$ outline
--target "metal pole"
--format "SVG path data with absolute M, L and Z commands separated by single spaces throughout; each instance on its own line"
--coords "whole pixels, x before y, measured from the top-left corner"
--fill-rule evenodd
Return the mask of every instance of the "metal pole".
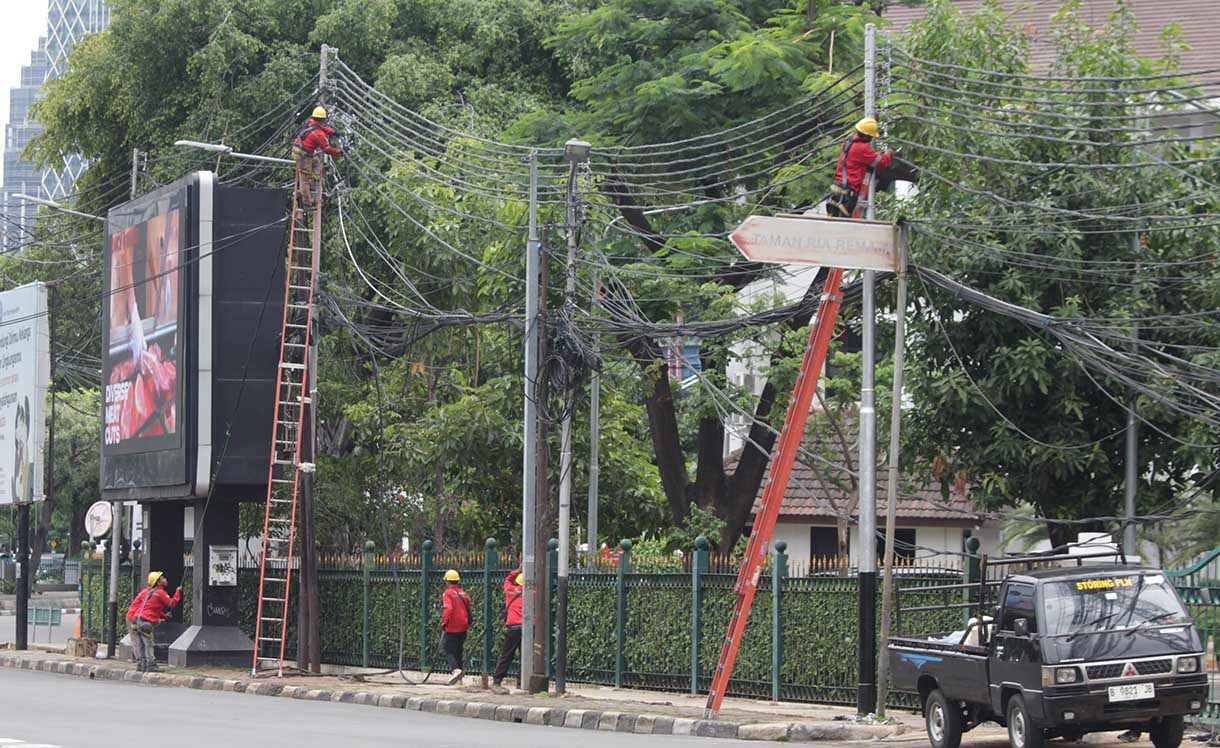
M 556 693 L 561 695 L 566 692 L 566 674 L 568 581 L 571 501 L 573 482 L 573 409 L 576 393 L 572 388 L 567 392 L 568 404 L 561 428 L 560 488 L 559 493 L 557 574 L 557 625 L 555 655 L 555 683 Z M 578 161 L 571 158 L 566 198 L 567 224 L 567 260 L 565 290 L 565 313 L 569 321 L 574 320 L 576 275 L 577 227 L 576 180 Z
M 597 368 L 593 368 L 590 379 L 590 444 L 587 522 L 587 542 L 589 554 L 595 554 L 598 549 L 599 460 L 600 418 L 600 374 Z M 600 275 L 594 278 L 593 290 L 593 308 L 596 308 L 600 291 Z M 594 335 L 593 340 L 594 356 L 598 355 L 600 343 L 600 335 Z
M 876 494 L 875 333 L 875 272 L 867 269 L 863 274 L 863 349 L 860 424 L 859 532 L 860 536 L 859 565 L 859 629 L 857 710 L 862 715 L 870 712 L 875 702 L 875 658 L 876 526 Z M 865 117 L 876 117 L 876 25 L 867 24 L 865 39 Z M 870 178 L 866 217 L 869 221 L 875 218 L 875 178 Z
M 528 235 L 526 250 L 526 306 L 525 315 L 523 460 L 522 525 L 522 548 L 524 581 L 522 599 L 521 686 L 530 683 L 533 674 L 535 571 L 535 523 L 537 486 L 538 424 L 537 397 L 538 362 L 537 358 L 540 333 L 538 329 L 540 248 L 538 233 L 538 193 L 537 150 L 531 150 L 528 157 L 530 175 L 529 180 Z
M 1136 410 L 1136 400 L 1133 394 L 1128 402 L 1125 459 L 1125 483 L 1123 541 L 1123 551 L 1128 556 L 1138 555 L 1135 520 L 1136 512 L 1138 441 L 1139 426 Z M 1140 248 L 1139 233 L 1130 232 L 1131 253 L 1137 256 Z M 1132 336 L 1138 338 L 1138 322 Z
M 898 243 L 899 265 L 895 327 L 894 365 L 890 430 L 890 442 L 887 457 L 887 494 L 884 571 L 882 597 L 880 641 L 882 648 L 878 662 L 878 685 L 875 711 L 878 716 L 884 716 L 888 686 L 888 659 L 886 648 L 891 630 L 891 616 L 893 593 L 893 576 L 897 491 L 899 479 L 900 435 L 900 422 L 903 386 L 905 342 L 905 314 L 907 305 L 906 232 L 901 230 Z
M 122 538 L 122 507 L 120 502 L 116 501 L 111 503 L 112 519 L 112 526 L 110 540 L 108 549 L 110 553 L 110 587 L 108 599 L 108 619 L 107 658 L 114 658 L 116 654 L 118 610 L 118 603 L 117 599 L 120 573 L 120 549 Z

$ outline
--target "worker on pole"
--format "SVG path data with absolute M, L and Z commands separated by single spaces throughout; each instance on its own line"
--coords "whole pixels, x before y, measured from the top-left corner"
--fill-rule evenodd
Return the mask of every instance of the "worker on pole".
M 341 149 L 330 144 L 330 138 L 336 134 L 336 130 L 327 124 L 328 112 L 323 106 L 316 106 L 306 124 L 298 133 L 292 144 L 293 159 L 297 168 L 297 191 L 302 197 L 302 203 L 305 208 L 312 208 L 316 195 L 316 190 L 320 187 L 321 159 L 323 153 L 336 157 L 342 153 Z
M 844 141 L 827 205 L 827 212 L 831 217 L 854 218 L 859 197 L 866 188 L 865 177 L 871 174 L 875 179 L 875 169 L 889 167 L 892 156 L 890 152 L 878 153 L 870 144 L 879 134 L 878 123 L 873 117 L 866 117 L 857 122 L 851 135 Z
M 460 576 L 458 570 L 450 569 L 444 573 L 446 588 L 442 598 L 442 647 L 447 659 L 447 664 L 451 671 L 451 676 L 447 684 L 454 685 L 460 682 L 463 675 L 463 650 L 471 618 L 471 601 L 469 596 L 460 585 Z
M 160 669 L 156 666 L 154 626 L 167 619 L 171 610 L 178 605 L 181 599 L 182 588 L 179 586 L 172 597 L 165 591 L 169 583 L 163 572 L 153 570 L 148 577 L 148 587 L 136 595 L 129 607 L 126 615 L 133 654 L 139 672 L 154 672 Z
M 506 631 L 501 647 L 501 651 L 493 673 L 493 689 L 503 690 L 502 681 L 508 671 L 509 667 L 521 645 L 523 612 L 522 601 L 524 578 L 521 568 L 517 568 L 508 574 L 503 586 L 505 597 L 506 617 L 505 621 Z

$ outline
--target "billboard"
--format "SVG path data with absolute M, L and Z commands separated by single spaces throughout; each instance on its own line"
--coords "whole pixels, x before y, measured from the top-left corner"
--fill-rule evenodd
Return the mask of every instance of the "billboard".
M 112 209 L 107 218 L 104 250 L 106 302 L 103 306 L 105 349 L 103 368 L 104 409 L 101 436 L 101 486 L 107 500 L 179 499 L 212 495 L 254 498 L 267 480 L 285 280 L 284 254 L 288 198 L 284 190 L 243 188 L 219 184 L 212 172 L 197 172 L 147 195 Z
M 47 300 L 47 287 L 42 283 L 32 283 L 0 294 L 0 505 L 43 499 L 43 445 L 46 397 L 50 378 L 50 361 Z
M 182 484 L 185 480 L 186 460 L 183 430 L 188 416 L 183 407 L 186 337 L 184 291 L 190 194 L 187 182 L 180 182 L 110 210 L 106 223 L 104 254 L 105 274 L 102 453 L 104 462 L 122 469 L 103 474 L 103 488 Z

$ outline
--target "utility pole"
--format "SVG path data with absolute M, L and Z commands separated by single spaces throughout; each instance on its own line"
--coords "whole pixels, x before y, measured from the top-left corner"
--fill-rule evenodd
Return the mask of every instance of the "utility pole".
M 29 572 L 30 542 L 30 513 L 31 503 L 28 496 L 20 499 L 18 505 L 18 551 L 16 567 L 17 582 L 16 593 L 15 649 L 24 650 L 28 648 L 28 609 L 30 589 Z
M 597 552 L 599 487 L 599 450 L 600 428 L 600 374 L 595 365 L 590 378 L 590 445 L 587 520 L 587 545 L 590 556 Z M 595 309 L 600 300 L 600 274 L 594 278 L 592 305 Z M 595 356 L 599 354 L 600 336 L 595 334 L 593 340 L 593 347 Z
M 107 657 L 112 659 L 116 656 L 117 644 L 118 603 L 117 597 L 120 567 L 120 551 L 122 539 L 122 503 L 116 500 L 111 503 L 112 523 L 109 545 L 110 555 L 110 574 L 107 617 L 108 623 L 107 646 Z M 134 200 L 138 195 L 138 184 L 141 150 L 133 147 L 130 186 L 130 199 Z
M 533 653 L 535 646 L 534 628 L 536 587 L 535 521 L 537 512 L 538 458 L 538 386 L 539 300 L 540 242 L 538 236 L 538 197 L 537 150 L 531 150 L 528 157 L 529 177 L 528 235 L 526 249 L 526 298 L 525 321 L 524 380 L 522 527 L 522 561 L 524 580 L 522 605 L 521 686 L 525 687 L 530 682 L 535 671 Z
M 860 540 L 858 582 L 859 592 L 858 615 L 858 678 L 857 711 L 862 715 L 869 713 L 875 704 L 876 674 L 875 611 L 876 575 L 876 424 L 875 401 L 875 271 L 865 270 L 863 274 L 863 295 L 862 302 L 863 330 L 862 339 L 863 351 L 860 417 L 859 478 L 859 530 Z M 865 31 L 864 93 L 865 101 L 865 117 L 876 117 L 876 24 L 867 24 Z M 875 172 L 870 178 L 866 217 L 869 221 L 875 219 L 876 179 Z
M 1138 453 L 1138 437 L 1139 427 L 1136 409 L 1136 398 L 1133 392 L 1128 401 L 1125 453 L 1125 485 L 1124 516 L 1122 546 L 1124 554 L 1128 556 L 1138 555 L 1135 518 L 1136 514 L 1136 500 L 1138 473 L 1137 467 Z M 1131 232 L 1130 237 L 1130 249 L 1133 256 L 1138 256 L 1140 248 L 1139 232 Z M 1138 322 L 1132 336 L 1139 339 Z
M 901 229 L 898 239 L 898 277 L 897 300 L 895 308 L 895 342 L 889 449 L 887 456 L 887 494 L 884 571 L 882 598 L 880 641 L 883 647 L 878 658 L 878 683 L 875 714 L 879 717 L 885 716 L 886 697 L 888 688 L 889 666 L 888 654 L 886 650 L 891 629 L 891 613 L 893 602 L 893 567 L 895 551 L 897 487 L 900 479 L 900 426 L 904 368 L 905 337 L 905 316 L 907 304 L 907 253 L 906 230 Z
M 571 386 L 566 394 L 567 400 L 561 435 L 561 459 L 558 528 L 557 613 L 557 627 L 555 657 L 556 693 L 563 695 L 566 690 L 567 619 L 571 500 L 573 483 L 573 417 L 576 391 Z M 568 324 L 574 323 L 577 243 L 578 239 L 576 184 L 578 166 L 589 159 L 590 143 L 571 138 L 565 144 L 564 154 L 570 165 L 566 196 L 567 254 L 564 309 Z
M 315 480 L 317 445 L 316 411 L 319 343 L 318 327 L 316 309 L 310 310 L 310 321 L 314 328 L 310 332 L 310 345 L 307 362 L 307 391 L 304 400 L 304 426 L 308 432 L 301 435 L 301 451 L 300 562 L 300 584 L 298 610 L 298 667 L 303 671 L 320 672 L 319 594 L 316 550 L 315 495 Z M 329 45 L 323 44 L 320 51 L 319 68 L 319 87 L 321 103 L 325 105 L 327 100 L 328 62 L 331 51 Z M 321 248 L 320 243 L 313 243 L 312 271 L 314 279 L 319 276 Z M 320 209 L 315 215 L 315 222 L 320 221 Z M 318 236 L 319 228 L 314 225 L 314 235 Z

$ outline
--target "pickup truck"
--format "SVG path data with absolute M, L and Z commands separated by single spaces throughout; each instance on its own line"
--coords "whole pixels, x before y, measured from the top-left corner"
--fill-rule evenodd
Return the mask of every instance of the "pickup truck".
M 1048 568 L 1042 558 L 1013 560 L 1026 562 L 1026 570 L 1011 572 L 998 581 L 946 586 L 970 591 L 974 600 L 954 606 L 975 610 L 964 631 L 891 637 L 888 643 L 893 688 L 919 695 L 932 748 L 958 748 L 963 733 L 988 720 L 1007 727 L 1011 748 L 1041 748 L 1049 737 L 1077 741 L 1090 732 L 1130 729 L 1148 732 L 1156 748 L 1178 748 L 1183 736 L 1185 715 L 1200 713 L 1206 702 L 1208 686 L 1201 640 L 1175 589 L 1161 570 L 1116 562 Z M 934 606 L 904 610 L 930 610 Z

